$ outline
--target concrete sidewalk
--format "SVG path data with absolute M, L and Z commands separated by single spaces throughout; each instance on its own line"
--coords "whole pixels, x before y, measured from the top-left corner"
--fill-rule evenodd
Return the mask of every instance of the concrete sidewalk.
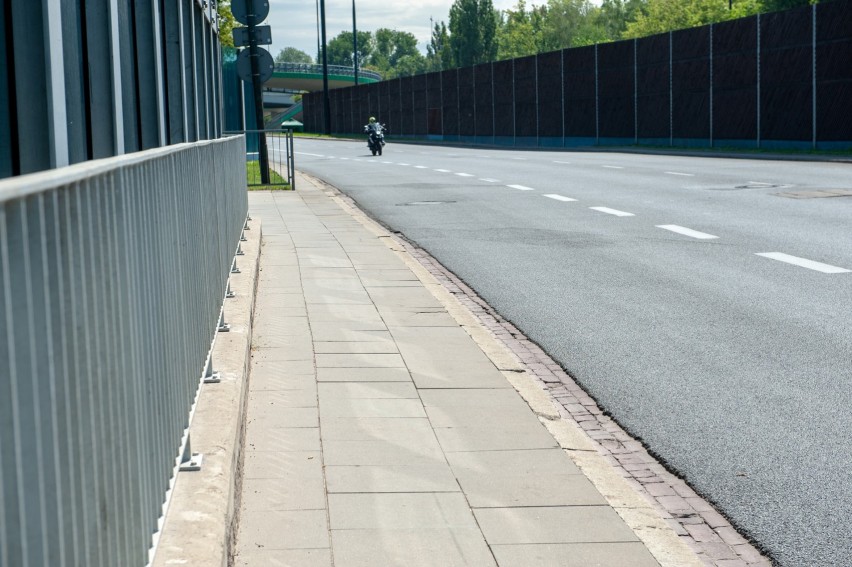
M 406 566 L 688 566 L 702 564 L 653 508 L 598 455 L 593 444 L 575 424 L 562 419 L 549 398 L 516 359 L 379 226 L 308 178 L 298 175 L 296 192 L 251 193 L 250 214 L 263 220 L 263 236 L 255 314 L 236 566 Z

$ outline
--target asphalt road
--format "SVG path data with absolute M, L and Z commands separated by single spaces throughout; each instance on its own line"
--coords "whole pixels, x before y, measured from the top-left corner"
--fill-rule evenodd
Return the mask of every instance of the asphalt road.
M 852 245 L 852 197 L 792 198 L 776 194 L 852 188 L 852 165 L 601 153 L 466 149 L 389 143 L 383 157 L 370 157 L 364 143 L 298 139 L 296 167 L 340 187 L 372 215 L 429 251 L 566 368 L 621 424 L 648 446 L 785 566 L 850 565 L 852 508 L 852 271 Z

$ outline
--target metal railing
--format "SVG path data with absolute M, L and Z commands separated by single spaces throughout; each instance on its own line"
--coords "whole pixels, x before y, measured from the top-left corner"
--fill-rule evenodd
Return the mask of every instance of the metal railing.
M 80 566 L 145 566 L 180 453 L 202 376 L 209 372 L 210 354 L 231 266 L 247 214 L 243 138 L 231 138 L 172 146 L 82 164 L 0 182 L 0 566 Z
M 280 130 L 251 130 L 227 133 L 234 135 L 244 135 L 246 140 L 246 182 L 249 187 L 287 188 L 295 190 L 295 172 L 293 148 L 293 129 L 282 129 Z M 265 136 L 267 145 L 268 168 L 270 183 L 266 184 L 262 181 L 260 155 L 259 148 L 261 136 Z
M 279 63 L 274 66 L 274 72 L 293 72 L 309 74 L 323 74 L 323 66 L 318 64 L 290 63 L 284 63 Z M 328 71 L 330 75 L 347 76 L 354 76 L 354 68 L 348 66 L 328 65 Z M 379 73 L 372 71 L 359 68 L 358 71 L 359 78 L 366 78 L 375 81 L 381 81 L 382 77 Z

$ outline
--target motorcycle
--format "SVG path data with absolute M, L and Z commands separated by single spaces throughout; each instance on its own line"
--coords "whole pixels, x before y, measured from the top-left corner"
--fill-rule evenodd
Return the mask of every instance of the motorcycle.
M 386 126 L 382 124 L 376 123 L 375 126 L 367 125 L 364 128 L 366 133 L 368 133 L 368 147 L 374 156 L 378 155 L 381 156 L 383 147 L 385 145 L 384 136 L 384 130 L 386 130 Z

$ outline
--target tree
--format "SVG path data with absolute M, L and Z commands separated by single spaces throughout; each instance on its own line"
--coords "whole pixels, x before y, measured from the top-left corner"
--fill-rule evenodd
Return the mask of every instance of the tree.
M 817 0 L 760 0 L 760 12 L 770 12 L 790 9 L 817 3 Z M 734 0 L 735 5 L 739 0 Z
M 603 42 L 609 40 L 598 22 L 599 10 L 588 0 L 548 0 L 546 15 L 543 26 L 543 47 L 548 51 Z
M 498 44 L 497 58 L 502 60 L 536 54 L 542 50 L 542 26 L 547 12 L 546 8 L 533 6 L 528 12 L 524 0 L 519 0 L 514 9 L 507 10 L 503 13 L 497 34 Z
M 353 35 L 351 31 L 343 31 L 329 41 L 327 48 L 327 60 L 329 65 L 337 65 L 353 67 Z M 370 57 L 374 46 L 373 35 L 368 31 L 358 31 L 358 36 L 359 68 L 366 64 Z M 317 60 L 321 62 L 321 53 Z
M 628 23 L 623 37 L 627 38 L 642 37 L 649 35 L 714 23 L 751 15 L 758 13 L 760 6 L 757 0 L 734 0 L 733 9 L 729 9 L 729 0 L 648 0 L 645 10 L 637 14 L 635 21 Z
M 496 30 L 499 16 L 494 8 L 491 0 L 455 0 L 450 10 L 449 17 L 449 25 L 451 46 L 455 63 L 461 67 L 492 61 L 496 58 L 497 52 Z
M 275 63 L 299 63 L 312 64 L 313 60 L 310 55 L 294 47 L 286 47 L 281 50 L 275 58 Z
M 427 53 L 426 58 L 428 71 L 437 71 L 455 68 L 448 29 L 444 21 L 434 24 L 429 45 L 427 45 Z
M 221 46 L 234 47 L 233 35 L 232 31 L 234 27 L 239 27 L 231 11 L 231 0 L 220 0 L 217 6 L 217 11 L 219 30 L 219 38 Z
M 596 21 L 604 37 L 608 40 L 616 40 L 621 39 L 627 28 L 628 23 L 634 21 L 646 6 L 648 0 L 603 0 L 598 11 Z

